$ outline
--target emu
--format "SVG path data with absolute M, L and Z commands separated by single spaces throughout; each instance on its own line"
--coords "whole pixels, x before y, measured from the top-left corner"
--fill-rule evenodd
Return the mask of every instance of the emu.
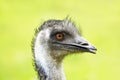
M 32 47 L 34 58 L 34 62 L 36 70 L 38 74 L 38 79 L 41 80 L 66 80 L 66 79 L 63 68 L 63 64 L 62 62 L 65 56 L 72 54 L 78 53 L 85 52 L 95 53 L 97 49 L 91 44 L 81 36 L 81 34 L 77 29 L 75 24 L 69 19 L 66 19 L 62 20 L 48 20 L 43 23 L 36 31 L 36 33 L 32 43 Z

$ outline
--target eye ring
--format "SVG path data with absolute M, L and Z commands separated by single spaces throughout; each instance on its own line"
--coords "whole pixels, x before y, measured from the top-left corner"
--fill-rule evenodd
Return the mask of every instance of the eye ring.
M 57 33 L 55 36 L 57 40 L 62 41 L 64 38 L 64 34 L 60 33 Z

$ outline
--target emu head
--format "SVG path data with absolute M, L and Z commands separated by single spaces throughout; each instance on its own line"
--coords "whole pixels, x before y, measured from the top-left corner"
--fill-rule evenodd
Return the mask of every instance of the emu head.
M 73 53 L 86 52 L 95 53 L 96 49 L 94 46 L 93 46 L 86 40 L 82 37 L 80 32 L 77 29 L 74 23 L 73 23 L 69 20 L 49 20 L 45 22 L 44 22 L 38 30 L 36 36 L 34 46 L 36 47 L 35 51 L 38 52 L 36 51 L 42 50 L 39 52 L 43 52 L 41 54 L 45 53 L 52 57 L 53 58 L 57 60 L 62 60 L 65 56 Z

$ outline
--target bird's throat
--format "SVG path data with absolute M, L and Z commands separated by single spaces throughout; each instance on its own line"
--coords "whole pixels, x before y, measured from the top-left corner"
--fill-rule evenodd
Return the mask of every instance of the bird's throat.
M 37 62 L 36 65 L 38 69 L 37 68 L 38 72 L 39 77 L 40 75 L 40 80 L 66 80 L 65 77 L 62 63 L 56 63 L 56 61 L 50 58 L 46 58 L 48 59 L 44 58 L 46 59 L 39 61 L 35 61 Z M 43 61 L 43 62 L 42 63 L 42 61 Z
M 40 80 L 66 80 L 64 73 L 62 62 L 63 61 L 58 62 L 58 60 L 54 59 L 50 54 L 52 53 L 48 52 L 46 52 L 50 50 L 45 50 L 48 48 L 44 49 L 46 48 L 41 46 L 36 45 L 34 51 L 35 60 L 36 68 L 38 69 L 36 69 L 38 73 L 39 79 Z

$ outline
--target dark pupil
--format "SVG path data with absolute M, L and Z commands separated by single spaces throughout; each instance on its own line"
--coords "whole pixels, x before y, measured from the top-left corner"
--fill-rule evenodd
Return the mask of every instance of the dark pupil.
M 57 34 L 59 35 L 57 36 L 61 38 L 63 36 L 61 34 Z

